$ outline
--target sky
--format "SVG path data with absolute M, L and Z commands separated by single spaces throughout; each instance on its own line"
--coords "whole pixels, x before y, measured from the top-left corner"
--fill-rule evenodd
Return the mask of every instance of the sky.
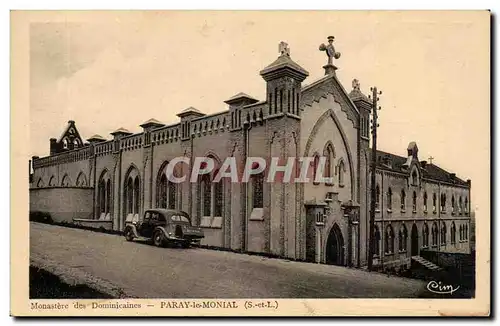
M 337 76 L 349 93 L 354 77 L 360 81 L 362 91 L 368 95 L 371 86 L 376 86 L 383 92 L 380 98 L 378 149 L 405 156 L 408 143 L 415 140 L 419 148 L 419 159 L 426 160 L 432 155 L 434 163 L 464 179 L 472 179 L 472 186 L 489 184 L 490 154 L 490 118 L 489 13 L 485 11 L 467 12 L 417 12 L 332 11 L 206 12 L 193 11 L 183 12 L 60 12 L 47 18 L 32 19 L 29 30 L 29 57 L 30 155 L 47 156 L 49 151 L 49 137 L 58 138 L 69 120 L 75 120 L 77 128 L 85 140 L 96 133 L 110 140 L 109 133 L 122 126 L 135 133 L 142 131 L 139 125 L 152 117 L 166 124 L 177 122 L 176 114 L 191 105 L 207 114 L 226 110 L 224 101 L 240 91 L 265 100 L 265 83 L 258 72 L 277 58 L 279 41 L 289 43 L 291 58 L 311 73 L 303 84 L 309 84 L 323 76 L 327 56 L 317 48 L 331 35 L 335 36 L 334 46 L 342 55 L 335 63 L 338 67 Z

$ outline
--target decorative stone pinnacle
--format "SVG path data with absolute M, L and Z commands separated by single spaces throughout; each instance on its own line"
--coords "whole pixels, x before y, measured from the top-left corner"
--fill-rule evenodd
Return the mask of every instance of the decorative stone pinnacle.
M 282 55 L 290 56 L 290 50 L 288 46 L 288 43 L 281 41 L 279 44 L 279 51 L 282 56 L 284 56 Z

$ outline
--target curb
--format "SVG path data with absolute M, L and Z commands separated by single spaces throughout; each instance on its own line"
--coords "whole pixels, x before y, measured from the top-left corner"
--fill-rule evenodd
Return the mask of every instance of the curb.
M 54 262 L 45 258 L 32 254 L 30 256 L 30 265 L 46 271 L 60 278 L 62 282 L 72 286 L 83 285 L 110 296 L 110 297 L 119 299 L 128 298 L 133 298 L 134 296 L 127 295 L 124 291 L 114 284 L 108 281 L 92 275 L 84 271 L 74 267 L 65 266 Z

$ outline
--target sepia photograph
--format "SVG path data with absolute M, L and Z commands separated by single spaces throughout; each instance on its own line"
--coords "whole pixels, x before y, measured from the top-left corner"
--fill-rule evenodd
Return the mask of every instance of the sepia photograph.
M 12 314 L 19 316 L 116 316 L 120 315 L 273 316 L 384 315 L 488 316 L 490 310 L 490 11 L 11 11 L 11 40 L 12 134 L 11 162 L 14 175 L 11 248 L 11 282 Z

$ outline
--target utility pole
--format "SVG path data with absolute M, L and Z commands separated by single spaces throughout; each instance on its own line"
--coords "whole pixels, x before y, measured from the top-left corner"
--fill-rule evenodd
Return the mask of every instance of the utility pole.
M 376 170 L 377 156 L 376 158 L 377 150 L 377 128 L 379 127 L 378 122 L 378 115 L 377 111 L 381 109 L 381 107 L 378 107 L 378 95 L 382 95 L 382 92 L 377 90 L 377 87 L 373 87 L 369 89 L 372 91 L 372 112 L 373 116 L 372 121 L 372 143 L 371 166 L 371 194 L 370 209 L 369 232 L 369 241 L 368 264 L 368 269 L 369 271 L 373 270 L 373 258 L 375 246 L 375 224 L 376 194 Z

